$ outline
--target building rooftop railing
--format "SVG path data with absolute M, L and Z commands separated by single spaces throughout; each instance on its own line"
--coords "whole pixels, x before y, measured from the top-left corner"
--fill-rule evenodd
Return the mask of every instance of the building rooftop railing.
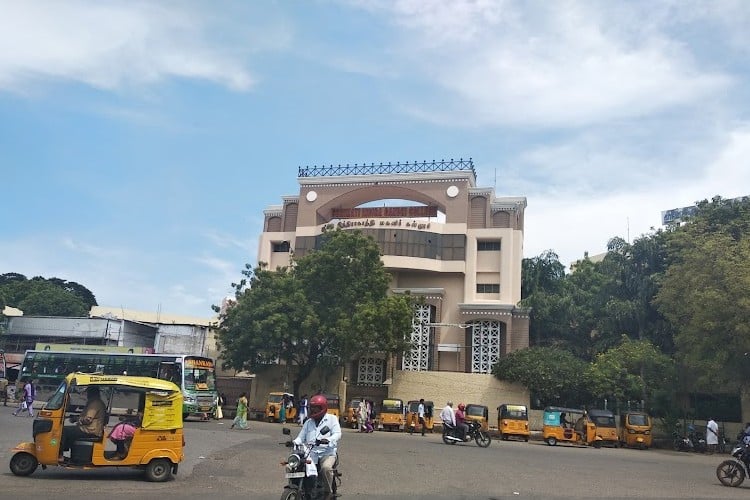
M 298 177 L 319 177 L 386 174 L 417 173 L 463 171 L 471 171 L 476 178 L 476 172 L 471 158 L 465 160 L 461 158 L 457 160 L 452 159 L 436 161 L 381 163 L 377 164 L 331 165 L 299 167 L 298 172 Z

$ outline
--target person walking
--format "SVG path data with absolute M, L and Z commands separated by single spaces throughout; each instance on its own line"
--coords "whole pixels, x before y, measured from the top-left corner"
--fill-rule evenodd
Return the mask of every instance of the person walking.
M 365 399 L 361 399 L 358 406 L 357 413 L 357 430 L 360 432 L 366 432 L 367 405 Z
M 282 400 L 280 404 L 279 413 L 279 423 L 285 424 L 286 422 L 287 407 L 288 401 L 288 397 L 285 393 L 282 397 Z
M 215 416 L 216 419 L 219 420 L 223 419 L 223 406 L 226 405 L 226 397 L 224 393 L 219 393 L 217 400 L 217 404 Z
M 708 452 L 711 454 L 715 453 L 718 445 L 719 433 L 718 425 L 716 421 L 711 417 L 707 424 L 706 431 L 706 443 L 708 448 Z
M 33 380 L 27 378 L 25 384 L 23 387 L 23 392 L 22 396 L 21 401 L 18 408 L 13 412 L 13 416 L 18 416 L 18 413 L 24 410 L 24 409 L 28 410 L 28 416 L 33 418 L 33 404 L 35 397 L 35 391 L 34 387 Z
M 236 415 L 230 428 L 232 429 L 237 428 L 243 430 L 248 429 L 247 417 L 248 405 L 248 401 L 246 397 L 246 393 L 243 391 L 237 401 Z
M 4 406 L 7 406 L 7 392 L 8 382 L 7 378 L 1 376 L 0 381 L 0 397 L 2 397 Z
M 421 427 L 421 436 L 425 436 L 426 427 L 424 399 L 420 397 L 419 404 L 417 410 L 417 415 L 419 424 Z

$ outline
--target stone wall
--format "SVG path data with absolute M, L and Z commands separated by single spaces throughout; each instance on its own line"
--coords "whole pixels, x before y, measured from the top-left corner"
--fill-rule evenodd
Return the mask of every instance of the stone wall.
M 422 398 L 433 401 L 437 412 L 450 400 L 454 402 L 454 409 L 459 402 L 468 404 L 473 403 L 488 406 L 490 418 L 490 425 L 496 425 L 497 417 L 497 408 L 501 403 L 529 405 L 530 397 L 528 392 L 522 385 L 502 382 L 490 374 L 424 371 L 419 372 L 398 370 L 394 372 L 393 383 L 389 389 L 389 397 L 401 399 L 405 401 Z

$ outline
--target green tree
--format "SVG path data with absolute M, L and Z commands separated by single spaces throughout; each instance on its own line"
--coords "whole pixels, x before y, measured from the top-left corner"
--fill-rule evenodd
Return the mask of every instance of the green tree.
M 26 288 L 24 297 L 18 303 L 17 307 L 23 311 L 25 315 L 49 316 L 62 316 L 83 317 L 87 316 L 89 310 L 85 303 L 77 296 L 67 292 L 60 287 L 43 280 L 30 282 Z
M 340 366 L 362 353 L 378 351 L 392 353 L 402 352 L 410 347 L 406 336 L 411 330 L 414 301 L 407 295 L 388 295 L 390 277 L 383 266 L 377 244 L 357 231 L 332 231 L 321 236 L 319 248 L 300 258 L 294 258 L 291 266 L 272 271 L 259 267 L 252 271 L 246 265 L 245 278 L 236 287 L 237 302 L 223 315 L 218 331 L 218 337 L 226 367 L 256 371 L 275 358 L 295 367 L 293 389 L 297 393 L 301 384 L 317 365 Z
M 587 363 L 569 352 L 552 347 L 533 347 L 515 351 L 500 359 L 493 368 L 493 374 L 500 380 L 521 383 L 546 405 L 578 405 L 588 401 L 589 397 L 586 385 Z
M 645 408 L 653 408 L 655 396 L 671 390 L 676 380 L 676 368 L 673 359 L 662 352 L 650 342 L 630 339 L 627 335 L 622 335 L 621 344 L 597 355 L 589 370 L 589 387 L 594 397 L 612 399 L 621 404 L 630 401 L 642 401 Z
M 659 309 L 674 325 L 678 360 L 685 365 L 695 389 L 713 392 L 726 392 L 746 388 L 750 377 L 750 324 L 747 319 L 750 315 L 750 212 L 750 200 L 738 201 L 715 198 L 710 202 L 700 202 L 695 216 L 671 234 L 669 243 L 674 263 L 667 269 L 656 302 Z

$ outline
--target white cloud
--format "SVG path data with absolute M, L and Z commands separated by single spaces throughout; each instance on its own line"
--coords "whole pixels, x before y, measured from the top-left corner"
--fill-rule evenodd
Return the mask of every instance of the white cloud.
M 136 85 L 152 84 L 173 77 L 207 80 L 237 90 L 248 90 L 255 81 L 241 58 L 250 47 L 232 51 L 209 38 L 205 32 L 211 17 L 208 13 L 190 9 L 190 4 L 158 4 L 150 2 L 90 2 L 79 0 L 60 2 L 51 0 L 30 2 L 2 1 L 0 21 L 0 89 L 24 92 L 29 82 L 66 81 L 79 82 L 96 88 L 110 90 Z

